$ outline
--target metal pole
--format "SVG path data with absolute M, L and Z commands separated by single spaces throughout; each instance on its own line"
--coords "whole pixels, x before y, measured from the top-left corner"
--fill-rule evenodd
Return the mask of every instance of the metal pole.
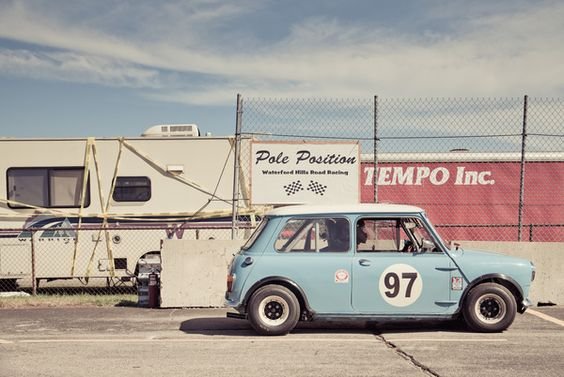
M 36 265 L 35 248 L 35 244 L 34 240 L 35 236 L 35 231 L 31 230 L 31 269 L 32 291 L 32 295 L 35 296 L 37 295 L 36 270 Z
M 237 214 L 238 210 L 239 190 L 239 178 L 240 164 L 241 130 L 241 126 L 243 107 L 243 103 L 241 95 L 237 93 L 236 127 L 235 134 L 235 142 L 234 165 L 233 183 L 232 218 L 232 229 L 231 238 L 235 240 L 235 236 L 237 225 Z
M 378 190 L 377 183 L 378 161 L 378 96 L 374 96 L 374 118 L 373 141 L 373 164 L 374 168 L 373 173 L 373 183 L 374 199 L 374 203 L 378 203 Z
M 526 94 L 524 98 L 523 116 L 522 133 L 521 157 L 520 176 L 520 186 L 519 203 L 518 226 L 518 241 L 522 241 L 522 233 L 524 205 L 525 176 L 525 155 L 526 149 L 527 127 L 527 119 L 528 97 Z

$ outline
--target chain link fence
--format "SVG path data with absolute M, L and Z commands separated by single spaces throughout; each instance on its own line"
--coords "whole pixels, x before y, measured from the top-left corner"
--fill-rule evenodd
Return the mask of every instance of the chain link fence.
M 145 265 L 154 266 L 160 262 L 160 253 L 164 239 L 231 239 L 231 223 L 204 224 L 188 223 L 136 226 L 111 225 L 107 227 L 90 226 L 79 229 L 73 227 L 10 229 L 0 229 L 0 292 L 20 291 L 29 294 L 72 294 L 76 293 L 103 294 L 137 294 L 141 281 L 140 273 Z M 155 272 L 160 273 L 160 266 Z
M 446 240 L 523 241 L 564 242 L 564 196 L 561 191 L 564 184 L 564 103 L 563 99 L 523 98 L 435 98 L 403 99 L 376 97 L 367 99 L 304 99 L 238 98 L 238 136 L 258 142 L 307 143 L 334 143 L 357 140 L 361 153 L 361 171 L 360 176 L 361 202 L 400 203 L 423 207 Z M 252 182 L 252 159 L 242 157 L 240 161 L 241 185 Z M 240 156 L 251 155 L 252 143 L 240 143 Z M 244 199 L 253 202 L 249 195 Z
M 252 148 L 254 142 L 263 142 L 304 144 L 315 143 L 326 147 L 329 154 L 335 144 L 350 143 L 358 146 L 361 163 L 358 181 L 360 202 L 401 203 L 423 207 L 446 240 L 564 242 L 564 100 L 535 98 L 448 98 L 392 99 L 378 97 L 363 99 L 283 99 L 238 97 L 236 137 L 238 154 L 234 168 L 233 223 L 184 223 L 122 226 L 114 223 L 104 228 L 98 225 L 50 229 L 0 229 L 0 291 L 20 290 L 31 294 L 71 293 L 75 292 L 100 294 L 137 293 L 141 265 L 159 253 L 164 239 L 227 239 L 248 237 L 250 220 L 239 214 L 238 208 L 253 208 Z

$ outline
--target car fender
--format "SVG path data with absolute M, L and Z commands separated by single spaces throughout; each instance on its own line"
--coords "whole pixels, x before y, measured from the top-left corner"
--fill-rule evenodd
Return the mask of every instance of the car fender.
M 509 276 L 504 274 L 493 273 L 491 274 L 481 275 L 470 282 L 465 289 L 462 295 L 461 294 L 459 309 L 460 310 L 468 294 L 473 288 L 482 283 L 489 282 L 494 282 L 502 285 L 509 289 L 515 298 L 519 310 L 521 310 L 522 302 L 524 295 L 521 287 L 514 279 Z
M 263 278 L 254 283 L 247 291 L 244 298 L 243 302 L 243 306 L 246 308 L 248 301 L 252 295 L 255 291 L 263 286 L 270 284 L 276 284 L 284 286 L 292 291 L 296 296 L 301 305 L 302 309 L 306 311 L 308 317 L 314 314 L 314 313 L 309 304 L 306 294 L 298 284 L 292 280 L 286 277 L 280 276 L 271 276 L 269 277 Z

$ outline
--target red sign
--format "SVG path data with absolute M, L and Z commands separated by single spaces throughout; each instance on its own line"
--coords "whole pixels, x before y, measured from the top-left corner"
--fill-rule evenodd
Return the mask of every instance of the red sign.
M 455 240 L 488 240 L 517 241 L 519 228 L 521 166 L 519 162 L 425 162 L 379 163 L 375 175 L 373 163 L 362 163 L 361 184 L 361 202 L 374 202 L 374 184 L 376 180 L 378 192 L 378 202 L 382 202 L 411 204 L 424 208 L 445 239 Z M 564 241 L 564 162 L 535 162 L 525 163 L 525 173 L 522 220 L 522 240 L 543 241 Z

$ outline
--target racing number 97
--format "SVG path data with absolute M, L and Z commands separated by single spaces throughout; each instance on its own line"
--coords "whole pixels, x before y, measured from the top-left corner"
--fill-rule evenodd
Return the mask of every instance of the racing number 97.
M 387 297 L 392 298 L 397 297 L 400 291 L 400 277 L 394 272 L 390 272 L 384 276 L 384 286 L 390 291 L 386 291 L 385 294 Z M 405 294 L 406 298 L 412 297 L 411 296 L 413 285 L 418 276 L 417 272 L 404 272 L 400 275 L 402 280 L 408 280 L 407 284 L 407 288 Z

